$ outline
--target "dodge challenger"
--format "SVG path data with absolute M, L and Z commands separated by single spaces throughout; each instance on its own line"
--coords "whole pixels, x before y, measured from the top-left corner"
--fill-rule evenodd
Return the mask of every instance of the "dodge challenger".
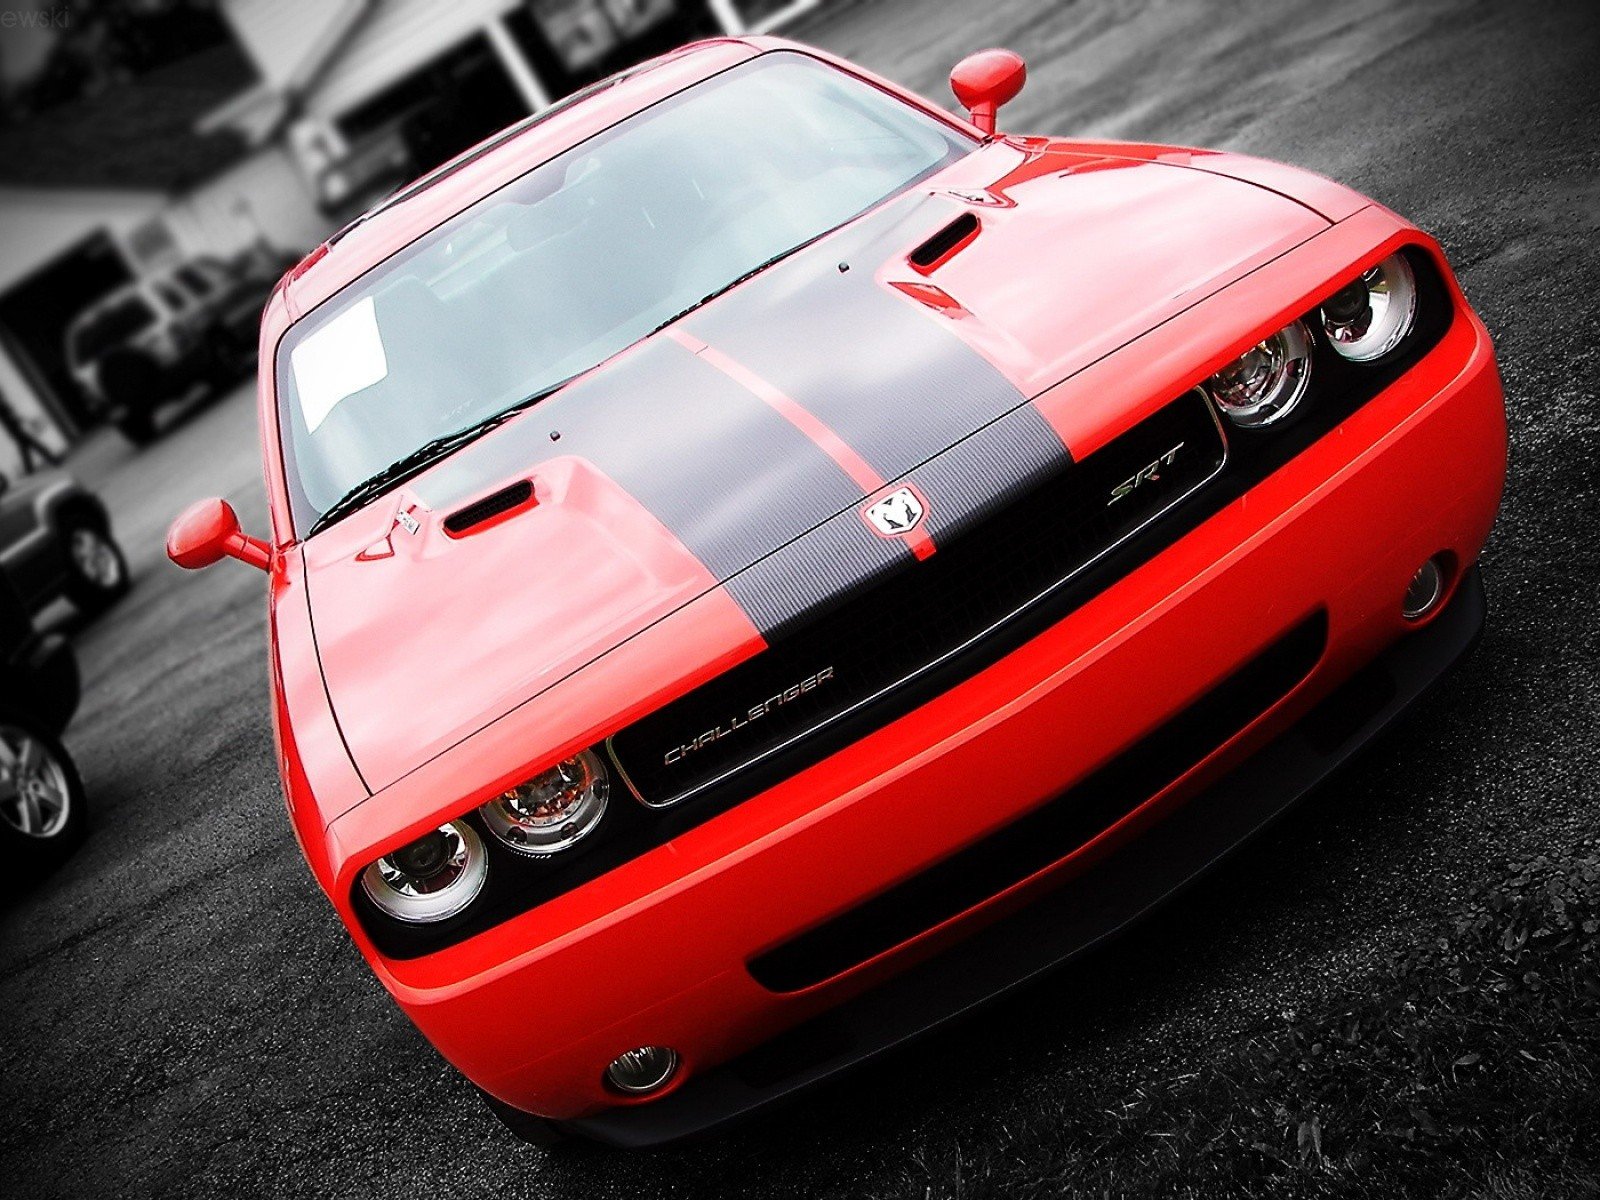
M 311 870 L 371 968 L 407 1015 L 513 1130 L 537 1143 L 575 1134 L 626 1147 L 671 1141 L 759 1109 L 957 1016 L 1116 933 L 1293 803 L 1388 724 L 1474 644 L 1487 610 L 1476 563 L 1499 504 L 1507 452 L 1503 401 L 1490 341 L 1432 237 L 1383 207 L 1317 175 L 1229 152 L 998 133 L 999 109 L 1023 87 L 1025 64 L 1006 50 L 975 53 L 951 75 L 962 118 L 848 63 L 794 43 L 751 37 L 700 42 L 594 86 L 481 144 L 367 212 L 289 271 L 261 322 L 259 408 L 271 531 L 250 535 L 224 500 L 200 501 L 174 522 L 167 550 L 185 568 L 235 557 L 268 575 L 271 713 L 290 823 Z

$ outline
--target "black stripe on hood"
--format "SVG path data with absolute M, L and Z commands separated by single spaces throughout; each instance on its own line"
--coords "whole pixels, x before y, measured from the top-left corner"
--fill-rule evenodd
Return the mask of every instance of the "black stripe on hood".
M 1024 402 L 1026 398 L 1002 373 L 949 328 L 949 320 L 875 281 L 875 272 L 885 261 L 963 209 L 952 202 L 926 195 L 896 203 L 740 286 L 736 296 L 689 316 L 686 329 L 759 375 L 834 430 L 886 479 L 896 478 Z
M 651 512 L 721 581 L 859 500 L 859 489 L 825 452 L 763 401 L 670 339 L 656 338 L 541 404 L 533 413 L 460 452 L 416 483 L 417 494 L 437 512 L 476 496 L 486 484 L 525 471 L 555 456 L 586 458 Z
M 875 536 L 857 512 L 864 491 L 820 446 L 761 398 L 672 338 L 656 336 L 545 401 L 531 413 L 458 453 L 414 485 L 425 503 L 438 512 L 480 496 L 483 489 L 560 454 L 585 458 L 651 511 L 728 589 L 763 633 L 778 631 L 912 558 L 904 541 Z M 911 196 L 786 259 L 685 319 L 684 329 L 761 378 L 833 430 L 887 480 L 902 478 L 926 463 L 932 491 L 928 527 L 936 539 L 1005 489 L 1066 458 L 1065 450 L 1013 384 L 934 315 L 874 281 L 875 270 L 887 258 L 948 218 L 951 201 Z M 957 479 L 929 462 L 969 438 Z
M 861 595 L 892 573 L 919 570 L 919 564 L 901 539 L 883 539 L 870 531 L 857 504 L 726 581 L 727 588 L 772 643 Z M 937 545 L 944 544 L 1004 505 L 1069 467 L 1072 460 L 1052 427 L 1032 405 L 1025 405 L 977 431 L 888 487 L 910 482 L 928 504 L 924 520 Z M 884 613 L 885 620 L 920 619 L 916 613 Z

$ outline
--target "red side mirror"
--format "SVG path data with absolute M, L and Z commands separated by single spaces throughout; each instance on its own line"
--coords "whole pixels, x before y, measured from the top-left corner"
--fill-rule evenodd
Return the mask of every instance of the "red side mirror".
M 959 102 L 969 111 L 972 122 L 986 134 L 995 133 L 998 108 L 1012 100 L 1021 91 L 1026 79 L 1026 64 L 1019 55 L 1005 49 L 988 49 L 969 55 L 957 64 L 950 76 L 951 88 Z
M 223 499 L 212 498 L 194 503 L 176 519 L 170 528 L 166 544 L 167 554 L 174 563 L 186 569 L 199 569 L 209 566 L 225 557 L 232 557 L 265 571 L 270 565 L 270 548 L 266 542 L 243 533 L 235 509 Z

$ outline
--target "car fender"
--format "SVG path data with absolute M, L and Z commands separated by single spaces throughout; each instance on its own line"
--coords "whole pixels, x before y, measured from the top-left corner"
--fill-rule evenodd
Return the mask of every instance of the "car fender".
M 1310 170 L 1275 161 L 1234 152 L 1164 144 L 1074 138 L 1057 140 L 1058 145 L 1073 150 L 1162 163 L 1210 173 L 1257 186 L 1299 203 L 1334 224 L 1344 220 L 1361 210 L 1373 206 L 1373 200 L 1346 186 Z
M 324 831 L 331 815 L 366 800 L 371 794 L 350 756 L 330 704 L 317 655 L 299 547 L 292 547 L 275 554 L 269 571 L 269 654 L 274 742 L 283 794 L 294 835 L 319 885 L 327 892 L 334 875 Z

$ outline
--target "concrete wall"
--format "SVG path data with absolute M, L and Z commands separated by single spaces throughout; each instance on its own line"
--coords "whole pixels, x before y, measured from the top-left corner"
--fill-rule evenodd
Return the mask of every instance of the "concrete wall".
M 305 253 L 333 231 L 327 217 L 321 213 L 304 178 L 284 144 L 273 142 L 227 171 L 175 200 L 165 217 L 186 257 L 205 252 L 225 256 L 244 250 L 262 238 L 274 248 L 293 253 Z
M 119 242 L 163 207 L 165 200 L 159 192 L 7 187 L 0 187 L 0 267 L 0 292 L 6 289 L 98 229 L 105 229 Z

